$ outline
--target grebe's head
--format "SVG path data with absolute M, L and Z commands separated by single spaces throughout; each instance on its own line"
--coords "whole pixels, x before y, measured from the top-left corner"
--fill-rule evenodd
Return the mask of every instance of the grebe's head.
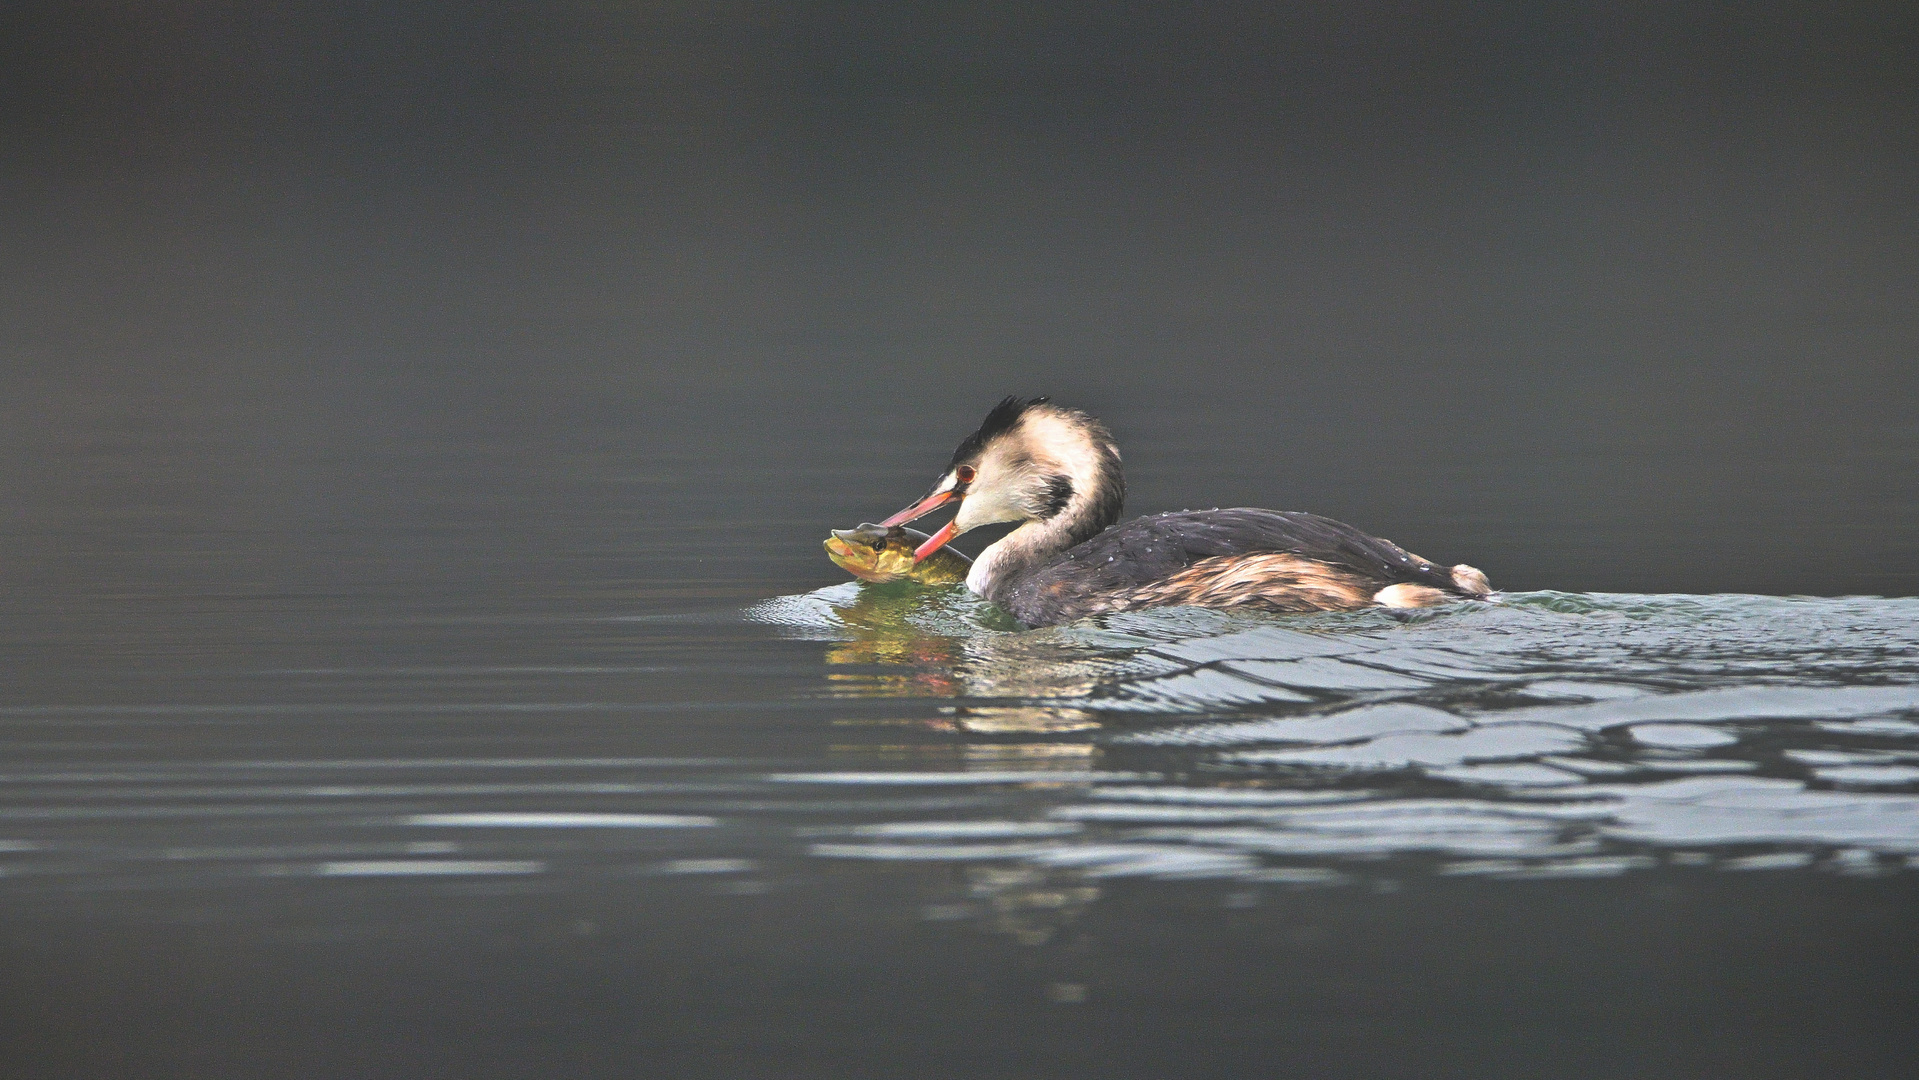
M 945 472 L 922 499 L 882 523 L 889 527 L 915 520 L 952 501 L 960 503 L 955 519 L 916 549 L 916 558 L 923 559 L 957 535 L 987 524 L 1030 521 L 1067 523 L 1074 544 L 1100 531 L 1118 518 L 1125 493 L 1118 452 L 1106 427 L 1084 413 L 1054 405 L 1045 397 L 1026 400 L 1009 396 L 992 409 L 978 429 L 959 444 Z

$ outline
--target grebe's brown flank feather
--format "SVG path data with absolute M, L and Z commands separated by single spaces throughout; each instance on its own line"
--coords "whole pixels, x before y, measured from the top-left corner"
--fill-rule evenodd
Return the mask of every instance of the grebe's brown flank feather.
M 1210 607 L 1244 607 L 1287 612 L 1348 609 L 1365 606 L 1377 591 L 1359 574 L 1319 561 L 1281 552 L 1205 558 L 1164 579 L 1140 587 L 1126 599 L 1127 607 L 1180 604 Z

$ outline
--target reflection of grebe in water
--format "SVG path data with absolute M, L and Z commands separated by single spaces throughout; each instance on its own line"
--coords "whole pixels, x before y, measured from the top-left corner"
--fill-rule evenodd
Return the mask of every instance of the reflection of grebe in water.
M 980 554 L 967 577 L 967 586 L 1031 626 L 1049 625 L 1096 613 L 1166 605 L 1251 608 L 1287 612 L 1428 606 L 1490 595 L 1486 575 L 1469 566 L 1441 567 L 1341 522 L 1311 514 L 1247 508 L 1165 513 L 1117 525 L 1125 493 L 1119 454 L 1108 431 L 1095 418 L 1036 399 L 1007 398 L 959 445 L 947 469 L 925 497 L 881 524 L 890 527 L 910 522 L 949 502 L 959 503 L 957 516 L 916 551 L 923 560 L 957 535 L 983 525 L 1017 521 L 1020 526 Z
M 934 588 L 902 581 L 890 583 L 851 582 L 798 596 L 775 598 L 747 610 L 748 619 L 781 627 L 785 636 L 829 642 L 824 658 L 833 696 L 997 699 L 956 707 L 961 727 L 1003 730 L 1080 730 L 1097 725 L 1079 707 L 1045 703 L 1087 697 L 1116 675 L 1123 662 L 1083 643 L 1023 631 L 1003 613 L 959 588 Z
M 829 665 L 840 667 L 878 666 L 889 670 L 878 672 L 837 672 L 827 675 L 839 694 L 854 696 L 917 696 L 950 697 L 965 692 L 955 668 L 964 658 L 963 638 L 915 624 L 914 618 L 925 613 L 926 592 L 921 586 L 903 582 L 859 585 L 857 597 L 849 604 L 834 605 L 831 610 L 840 630 L 824 658 Z

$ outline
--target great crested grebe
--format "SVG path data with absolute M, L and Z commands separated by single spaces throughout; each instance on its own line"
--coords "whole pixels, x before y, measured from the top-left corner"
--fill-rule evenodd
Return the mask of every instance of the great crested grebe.
M 950 502 L 959 503 L 956 517 L 917 548 L 914 556 L 923 560 L 956 536 L 985 524 L 1023 523 L 979 554 L 965 580 L 972 591 L 998 604 L 1027 626 L 1050 625 L 1097 613 L 1167 605 L 1252 608 L 1285 612 L 1420 607 L 1489 596 L 1487 576 L 1471 566 L 1442 567 L 1338 521 L 1307 513 L 1244 508 L 1162 513 L 1117 525 L 1125 493 L 1119 453 L 1108 430 L 1092 416 L 1038 399 L 1006 398 L 990 411 L 978 430 L 960 443 L 943 475 L 924 497 L 882 523 L 886 528 L 911 522 Z

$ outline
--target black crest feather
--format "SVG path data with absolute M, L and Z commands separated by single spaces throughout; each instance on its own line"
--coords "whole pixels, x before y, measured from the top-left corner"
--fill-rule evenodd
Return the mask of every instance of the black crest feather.
M 992 439 L 1012 429 L 1030 408 L 1047 403 L 1050 399 L 1044 396 L 1027 399 L 1009 396 L 997 404 L 987 415 L 978 429 L 959 444 L 948 466 L 949 470 L 977 458 Z

